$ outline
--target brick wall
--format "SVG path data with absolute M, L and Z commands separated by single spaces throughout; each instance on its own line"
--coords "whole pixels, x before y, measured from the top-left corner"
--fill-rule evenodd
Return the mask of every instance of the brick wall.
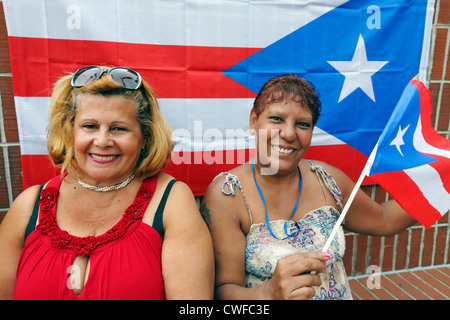
M 427 231 L 419 225 L 412 227 L 406 231 L 392 237 L 375 237 L 358 235 L 351 233 L 346 233 L 347 243 L 347 253 L 345 259 L 346 268 L 349 275 L 357 275 L 366 272 L 368 266 L 374 265 L 381 267 L 382 271 L 388 271 L 449 263 L 450 231 L 450 224 L 447 214 L 434 226 Z M 0 1 L 0 168 L 0 223 L 12 202 L 23 189 L 21 170 L 20 151 L 14 103 L 8 41 L 2 2 Z M 427 79 L 427 84 L 433 96 L 433 110 L 432 123 L 438 132 L 449 140 L 450 136 L 450 67 L 448 58 L 450 41 L 450 0 L 436 0 L 435 15 L 433 22 L 430 57 Z M 378 186 L 367 186 L 362 188 L 378 202 L 386 201 L 387 194 Z
M 13 95 L 13 91 L 7 34 L 3 10 L 3 3 L 0 1 L 0 112 L 0 206 L 0 222 L 15 198 L 19 195 L 23 188 L 21 173 L 21 166 L 19 142 Z

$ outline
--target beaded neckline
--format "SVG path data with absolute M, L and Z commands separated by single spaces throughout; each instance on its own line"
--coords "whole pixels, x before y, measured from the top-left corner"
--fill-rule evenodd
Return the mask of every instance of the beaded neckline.
M 157 176 L 144 180 L 132 204 L 128 207 L 120 220 L 113 227 L 103 234 L 98 236 L 79 237 L 70 234 L 66 231 L 59 228 L 56 219 L 55 211 L 59 193 L 59 189 L 62 179 L 58 176 L 51 180 L 48 186 L 41 192 L 39 225 L 35 228 L 40 234 L 48 236 L 53 247 L 61 249 L 72 249 L 77 255 L 82 256 L 87 255 L 98 246 L 118 239 L 126 233 L 130 225 L 137 221 L 142 219 L 146 208 L 153 195 L 156 186 Z

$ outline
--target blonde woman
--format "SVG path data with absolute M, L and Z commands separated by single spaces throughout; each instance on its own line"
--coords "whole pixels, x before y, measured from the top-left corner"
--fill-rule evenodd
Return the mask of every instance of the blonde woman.
M 213 293 L 214 262 L 210 234 L 199 213 L 192 193 L 186 185 L 161 172 L 171 154 L 171 130 L 162 117 L 153 91 L 136 71 L 122 67 L 113 68 L 88 66 L 60 79 L 56 84 L 51 98 L 49 127 L 47 147 L 52 161 L 61 168 L 61 174 L 43 185 L 30 187 L 15 200 L 0 227 L 0 294 L 2 298 L 34 299 L 210 299 Z

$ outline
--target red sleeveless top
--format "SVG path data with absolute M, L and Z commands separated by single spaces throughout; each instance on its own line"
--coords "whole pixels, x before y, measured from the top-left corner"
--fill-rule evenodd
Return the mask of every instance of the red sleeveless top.
M 120 221 L 104 234 L 94 237 L 76 237 L 59 228 L 56 219 L 56 206 L 62 178 L 58 176 L 51 180 L 41 193 L 39 223 L 35 230 L 27 237 L 19 262 L 14 295 L 15 299 L 83 300 L 94 299 L 164 299 L 164 288 L 161 264 L 162 237 L 152 226 L 142 222 L 142 218 L 156 188 L 157 176 L 148 179 L 143 182 L 133 203 L 128 207 Z M 70 283 L 69 276 L 75 271 L 70 269 L 76 256 L 90 255 L 90 267 L 87 281 L 79 296 L 73 292 L 72 286 L 76 284 L 76 277 Z

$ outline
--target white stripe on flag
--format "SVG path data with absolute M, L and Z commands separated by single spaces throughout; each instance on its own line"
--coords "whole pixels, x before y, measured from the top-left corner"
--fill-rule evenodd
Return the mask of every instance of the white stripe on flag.
M 21 154 L 32 155 L 47 155 L 48 151 L 46 147 L 47 130 L 48 122 L 48 109 L 50 98 L 48 97 L 15 97 L 14 99 L 19 132 L 19 137 L 21 152 Z
M 422 132 L 422 125 L 420 117 L 413 137 L 413 144 L 417 151 L 427 154 L 436 155 L 448 158 L 450 159 L 450 150 L 440 149 L 433 146 L 427 143 L 424 139 Z
M 227 129 L 232 128 L 240 128 L 244 130 L 248 130 L 250 112 L 254 99 L 241 99 L 239 98 L 233 99 L 162 99 L 158 99 L 161 111 L 164 117 L 171 126 L 173 130 L 180 129 L 187 129 L 193 134 L 194 130 L 193 126 L 195 121 L 202 121 L 202 130 L 217 129 L 223 132 Z
M 253 99 L 159 99 L 160 108 L 165 119 L 174 131 L 175 151 L 189 151 L 214 150 L 225 150 L 254 148 L 254 137 L 248 134 L 249 116 L 252 105 Z M 21 153 L 27 155 L 47 155 L 46 141 L 47 135 L 49 97 L 15 97 L 16 110 L 19 127 L 19 134 L 21 145 Z M 342 141 L 316 127 L 313 134 L 312 146 L 328 145 L 345 145 Z M 226 106 L 226 110 L 218 111 L 221 106 Z
M 421 166 L 405 170 L 404 171 L 414 182 L 427 200 L 430 204 L 432 206 L 443 215 L 447 212 L 450 205 L 450 195 L 444 187 L 441 178 L 439 174 L 434 168 L 428 165 Z
M 247 0 L 236 1 L 210 0 L 206 1 L 202 0 L 152 0 L 121 1 L 101 0 L 76 0 L 42 1 L 30 0 L 21 1 L 13 0 L 3 0 L 9 36 L 58 39 L 75 39 L 150 44 L 198 46 L 264 48 L 338 6 L 349 0 L 330 0 L 313 3 L 309 0 L 285 0 L 252 2 Z M 7 23 L 11 21 L 27 21 L 27 23 Z

